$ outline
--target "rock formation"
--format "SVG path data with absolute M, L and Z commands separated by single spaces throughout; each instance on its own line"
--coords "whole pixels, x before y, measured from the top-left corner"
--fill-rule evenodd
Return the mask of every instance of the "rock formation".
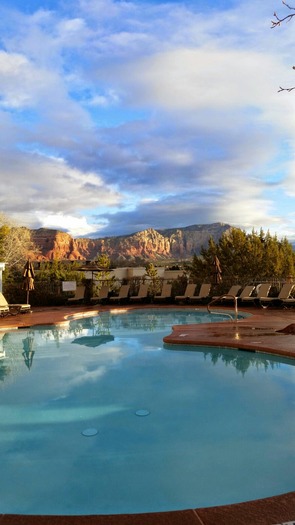
M 167 259 L 168 260 L 183 260 L 191 258 L 195 254 L 199 254 L 202 246 L 206 247 L 211 236 L 217 243 L 222 234 L 230 230 L 230 225 L 222 223 L 215 223 L 208 225 L 196 225 L 180 228 L 174 228 L 162 230 L 155 230 L 151 228 L 129 235 L 109 237 L 95 239 L 85 238 L 73 238 L 68 234 L 57 230 L 43 229 L 32 230 L 32 238 L 36 245 L 40 249 L 40 253 L 37 257 L 38 260 L 92 260 L 101 254 L 106 254 L 113 260 L 131 262 L 137 258 L 152 261 Z

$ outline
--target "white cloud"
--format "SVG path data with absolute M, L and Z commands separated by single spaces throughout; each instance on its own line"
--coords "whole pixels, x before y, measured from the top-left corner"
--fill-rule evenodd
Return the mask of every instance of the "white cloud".
M 179 48 L 152 56 L 123 67 L 121 71 L 122 83 L 128 85 L 130 96 L 135 95 L 137 103 L 152 105 L 172 111 L 213 110 L 230 110 L 254 106 L 263 108 L 276 102 L 281 105 L 276 93 L 277 77 L 285 71 L 276 57 L 270 57 L 258 51 L 218 49 L 211 46 L 195 49 Z
M 88 236 L 97 231 L 98 227 L 97 223 L 95 226 L 88 223 L 86 217 L 79 217 L 71 215 L 66 215 L 61 212 L 54 214 L 45 215 L 37 211 L 35 215 L 37 220 L 42 228 L 57 229 L 61 229 L 62 224 L 62 229 L 66 231 L 75 238 L 79 236 Z
M 139 225 L 163 227 L 221 220 L 235 224 L 267 227 L 272 224 L 279 231 L 291 231 L 294 218 L 287 218 L 282 210 L 291 210 L 293 201 L 293 157 L 295 97 L 277 93 L 279 84 L 288 85 L 294 80 L 292 49 L 294 38 L 291 28 L 270 29 L 271 10 L 267 4 L 258 1 L 233 3 L 224 10 L 207 5 L 202 9 L 194 4 L 146 2 L 144 10 L 139 3 L 105 0 L 70 0 L 51 11 L 41 8 L 31 15 L 5 9 L 0 20 L 3 47 L 0 51 L 0 128 L 3 136 L 1 153 L 0 176 L 6 190 L 0 197 L 0 208 L 32 227 L 49 225 L 67 229 L 74 235 L 89 235 L 107 225 L 106 232 L 135 231 Z M 277 203 L 278 193 L 283 203 L 280 210 Z
M 0 81 L 1 105 L 7 108 L 23 108 L 35 104 L 35 96 L 37 91 L 45 87 L 48 82 L 48 75 L 40 75 L 26 57 L 20 54 L 9 53 L 0 50 Z
M 89 234 L 98 229 L 98 223 L 94 226 L 87 223 L 83 215 L 83 210 L 89 208 L 99 208 L 104 209 L 117 206 L 121 199 L 119 192 L 105 184 L 102 178 L 97 174 L 72 168 L 62 159 L 48 158 L 35 154 L 28 155 L 20 154 L 19 155 L 5 159 L 0 168 L 1 180 L 6 192 L 0 195 L 0 207 L 7 215 L 16 218 L 19 222 L 23 221 L 25 225 L 42 226 L 58 228 L 58 217 L 60 229 L 67 229 L 76 235 Z M 74 222 L 74 213 L 77 218 Z

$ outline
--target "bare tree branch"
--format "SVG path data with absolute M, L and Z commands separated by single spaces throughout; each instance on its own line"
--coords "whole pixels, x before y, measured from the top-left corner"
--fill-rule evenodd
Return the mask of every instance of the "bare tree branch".
M 279 17 L 275 11 L 274 14 L 275 20 L 273 20 L 271 21 L 272 25 L 271 28 L 274 28 L 281 25 L 281 23 L 285 22 L 289 22 L 295 15 L 295 13 L 292 13 L 282 18 Z M 290 10 L 295 11 L 295 7 L 292 7 L 282 0 L 283 5 L 284 5 Z
M 281 25 L 281 23 L 286 22 L 286 23 L 290 22 L 293 17 L 295 17 L 295 11 L 295 7 L 291 6 L 288 4 L 283 0 L 282 1 L 282 3 L 285 7 L 291 11 L 294 11 L 294 13 L 292 13 L 284 17 L 280 18 L 275 11 L 274 14 L 275 20 L 271 20 L 272 25 L 271 28 L 273 28 L 277 27 Z M 288 88 L 284 88 L 280 86 L 278 92 L 281 92 L 285 91 L 290 92 L 294 90 L 295 86 L 293 87 Z M 293 69 L 295 69 L 295 66 L 293 66 Z
M 284 88 L 280 86 L 279 90 L 277 91 L 280 92 L 285 91 L 290 92 L 295 89 L 295 86 L 290 88 Z
M 36 253 L 36 248 L 31 238 L 31 233 L 28 228 L 17 226 L 13 221 L 9 219 L 0 211 L 0 259 L 7 264 L 8 267 L 22 267 L 30 253 Z

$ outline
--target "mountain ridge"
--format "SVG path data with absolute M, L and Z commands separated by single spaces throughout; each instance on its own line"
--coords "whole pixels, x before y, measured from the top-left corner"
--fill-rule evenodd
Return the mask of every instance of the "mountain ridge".
M 32 239 L 40 251 L 35 260 L 92 260 L 101 254 L 106 254 L 113 260 L 129 263 L 139 258 L 147 261 L 166 260 L 182 260 L 190 258 L 195 254 L 199 254 L 202 246 L 206 247 L 210 238 L 217 242 L 223 234 L 230 231 L 232 227 L 225 223 L 220 222 L 204 225 L 193 225 L 177 228 L 156 229 L 150 228 L 130 234 L 115 236 L 108 236 L 95 239 L 87 238 L 73 238 L 70 234 L 53 229 L 41 228 L 31 231 Z

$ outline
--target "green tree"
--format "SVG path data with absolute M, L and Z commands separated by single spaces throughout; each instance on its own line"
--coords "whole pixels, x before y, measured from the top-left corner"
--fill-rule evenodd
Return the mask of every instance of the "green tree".
M 110 267 L 111 269 L 111 260 L 107 254 L 101 254 L 97 256 L 94 262 L 98 267 L 100 269 L 99 273 L 95 276 L 96 281 L 94 284 L 93 295 L 98 295 L 100 289 L 103 284 L 110 285 L 115 280 L 115 276 L 111 276 Z
M 253 281 L 271 279 L 285 279 L 290 275 L 294 275 L 294 253 L 291 245 L 286 238 L 279 241 L 276 235 L 272 236 L 268 231 L 266 235 L 262 229 L 258 233 L 253 230 L 249 233 L 237 228 L 233 228 L 228 232 L 224 233 L 217 243 L 211 238 L 207 248 L 202 248 L 200 258 L 194 257 L 191 266 L 191 280 L 198 281 L 201 274 L 203 278 L 210 276 L 213 258 L 217 256 L 220 261 L 224 277 L 233 282 L 237 280 L 242 284 L 249 281 Z
M 106 271 L 110 269 L 111 263 L 111 261 L 108 255 L 106 254 L 102 254 L 98 256 L 97 257 L 95 261 L 95 262 L 99 268 L 100 268 Z
M 52 261 L 45 261 L 40 263 L 40 267 L 35 277 L 35 281 L 45 281 L 49 282 L 62 281 L 75 281 L 80 283 L 83 277 L 83 273 L 78 270 L 79 266 L 79 262 L 74 262 L 70 264 L 66 262 L 55 259 Z
M 187 283 L 187 276 L 190 281 L 197 283 L 197 282 L 206 280 L 207 276 L 208 269 L 206 261 L 201 257 L 194 254 L 191 263 L 183 265 L 187 275 L 183 283 L 182 282 L 183 288 L 179 294 L 184 293 L 185 287 Z
M 146 274 L 145 272 L 145 276 L 149 278 L 150 282 L 149 291 L 152 296 L 154 296 L 160 292 L 161 286 L 161 281 L 158 275 L 158 271 L 156 267 L 155 267 L 153 263 L 148 263 L 145 268 Z

